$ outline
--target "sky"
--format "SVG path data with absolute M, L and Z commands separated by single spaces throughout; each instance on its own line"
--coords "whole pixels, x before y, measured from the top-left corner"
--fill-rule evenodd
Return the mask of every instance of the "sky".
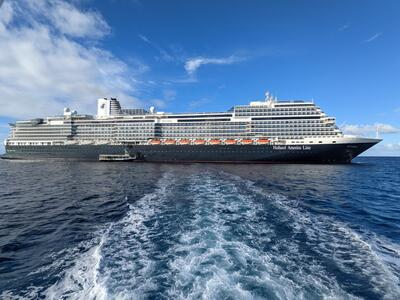
M 263 99 L 267 90 L 282 100 L 314 100 L 328 115 L 336 117 L 338 126 L 347 134 L 375 137 L 377 126 L 382 142 L 365 153 L 369 155 L 400 155 L 400 1 L 338 0 L 329 1 L 295 0 L 290 1 L 222 0 L 217 1 L 89 0 L 0 0 L 0 103 L 0 138 L 5 139 L 8 133 L 8 123 L 17 120 L 61 114 L 64 107 L 71 107 L 81 113 L 95 114 L 97 98 L 117 97 L 125 108 L 156 106 L 157 111 L 176 112 L 199 111 L 224 111 L 233 106 Z

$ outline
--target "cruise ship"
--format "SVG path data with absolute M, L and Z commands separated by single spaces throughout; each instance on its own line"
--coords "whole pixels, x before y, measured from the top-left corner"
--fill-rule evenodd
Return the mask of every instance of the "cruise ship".
M 171 113 L 157 112 L 152 106 L 149 110 L 141 109 L 123 109 L 116 98 L 98 99 L 96 116 L 82 114 L 65 107 L 63 115 L 40 118 L 10 123 L 10 135 L 5 141 L 6 153 L 1 157 L 8 159 L 39 159 L 56 158 L 113 161 L 184 162 L 204 162 L 291 163 L 349 163 L 357 156 L 380 141 L 376 139 L 344 135 L 336 125 L 335 118 L 328 116 L 312 101 L 279 101 L 267 92 L 265 100 L 251 102 L 247 105 L 237 105 L 224 112 L 194 113 Z

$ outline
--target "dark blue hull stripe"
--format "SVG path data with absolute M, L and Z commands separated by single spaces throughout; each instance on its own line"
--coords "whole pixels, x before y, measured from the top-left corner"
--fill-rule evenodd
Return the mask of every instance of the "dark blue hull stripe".
M 32 159 L 55 158 L 67 158 L 89 160 L 98 160 L 100 154 L 124 154 L 126 150 L 131 154 L 137 157 L 139 161 L 162 162 L 256 162 L 262 163 L 289 162 L 345 163 L 351 162 L 352 159 L 374 145 L 374 143 L 361 143 L 357 144 L 344 144 L 300 145 L 285 146 L 271 145 L 134 145 L 130 146 L 122 145 L 84 145 L 42 146 L 6 146 L 6 154 L 1 158 L 12 159 Z

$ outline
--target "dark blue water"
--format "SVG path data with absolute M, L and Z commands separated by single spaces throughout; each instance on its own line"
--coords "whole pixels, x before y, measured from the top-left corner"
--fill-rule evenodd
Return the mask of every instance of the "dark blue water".
M 0 298 L 94 299 L 383 299 L 400 299 L 400 158 L 360 158 L 352 165 L 229 165 L 205 164 L 93 163 L 53 161 L 0 161 Z

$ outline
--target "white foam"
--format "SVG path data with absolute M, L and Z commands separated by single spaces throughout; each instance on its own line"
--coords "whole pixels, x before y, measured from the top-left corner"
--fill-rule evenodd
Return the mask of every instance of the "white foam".
M 40 290 L 40 287 L 30 286 L 29 286 L 23 294 L 25 295 L 21 296 L 23 295 L 17 295 L 10 291 L 3 291 L 0 295 L 0 299 L 5 300 L 21 300 L 32 299 L 36 299 L 38 294 Z
M 126 298 L 139 297 L 149 291 L 156 289 L 157 286 L 152 275 L 156 270 L 156 263 L 151 256 L 154 254 L 154 246 L 150 240 L 150 236 L 153 234 L 152 229 L 147 226 L 146 222 L 154 222 L 153 227 L 156 227 L 158 218 L 164 210 L 164 200 L 166 200 L 175 181 L 172 173 L 168 173 L 158 182 L 158 188 L 152 193 L 145 196 L 131 206 L 127 216 L 120 221 L 116 223 L 110 231 L 109 242 L 103 251 L 109 261 L 114 262 L 112 266 L 105 268 L 104 275 L 107 279 L 107 284 L 119 298 Z
M 301 210 L 296 203 L 292 203 L 285 197 L 268 193 L 248 181 L 243 187 L 243 179 L 239 178 L 230 181 L 210 175 L 193 177 L 189 185 L 195 201 L 195 217 L 189 231 L 183 231 L 179 244 L 171 252 L 176 254 L 175 260 L 170 262 L 175 284 L 168 292 L 172 298 L 219 298 L 223 297 L 252 298 L 263 297 L 267 295 L 281 299 L 307 299 L 311 297 L 321 297 L 327 299 L 350 299 L 356 297 L 346 291 L 319 259 L 301 250 L 302 244 L 296 235 L 304 235 L 306 239 L 305 243 L 320 256 L 332 261 L 344 272 L 352 272 L 360 270 L 364 279 L 369 280 L 374 287 L 389 298 L 400 294 L 397 285 L 398 280 L 376 256 L 371 249 L 355 232 L 330 218 L 313 216 Z M 263 226 L 251 221 L 265 210 L 261 202 L 255 201 L 254 192 L 267 199 L 273 208 L 283 212 L 281 221 L 289 226 L 292 233 L 287 237 L 277 235 L 276 229 L 269 226 L 277 220 L 272 220 Z M 235 223 L 250 235 L 247 239 L 236 236 L 230 232 Z M 346 258 L 349 254 L 354 268 L 345 268 Z M 271 250 L 263 251 L 262 246 L 272 241 Z M 262 293 L 258 295 L 256 289 L 262 289 Z
M 152 262 L 146 258 L 147 254 L 145 250 L 137 243 L 129 237 L 138 232 L 142 238 L 146 238 L 146 232 L 139 232 L 145 229 L 144 222 L 159 212 L 158 204 L 160 199 L 166 195 L 168 187 L 172 185 L 174 181 L 170 173 L 166 173 L 160 180 L 155 191 L 144 196 L 136 202 L 134 206 L 130 206 L 130 210 L 125 218 L 109 225 L 107 229 L 99 232 L 99 237 L 90 242 L 95 245 L 83 254 L 78 255 L 74 262 L 74 266 L 64 272 L 62 279 L 45 291 L 46 298 L 51 299 L 60 299 L 64 297 L 68 297 L 68 299 L 94 299 L 98 300 L 107 299 L 111 297 L 117 299 L 133 298 L 129 287 L 137 285 L 136 278 L 130 276 L 138 263 L 145 265 L 140 271 L 146 280 L 151 277 L 145 275 L 152 269 Z M 147 289 L 151 289 L 155 287 L 150 278 L 147 282 L 141 282 L 137 295 L 139 295 Z M 137 259 L 132 262 L 132 255 L 129 243 L 134 243 L 137 247 Z M 104 263 L 103 258 L 110 260 L 116 265 L 112 268 L 103 267 Z M 112 277 L 117 272 L 125 276 L 118 281 L 114 281 Z M 76 250 L 70 250 L 69 253 L 76 253 Z M 82 245 L 75 249 L 82 249 Z
M 230 184 L 202 176 L 194 179 L 190 186 L 196 202 L 195 215 L 193 222 L 194 230 L 185 232 L 181 238 L 181 244 L 175 247 L 174 252 L 179 253 L 188 253 L 184 256 L 178 257 L 170 263 L 172 272 L 176 274 L 174 287 L 168 293 L 173 298 L 202 298 L 207 299 L 224 298 L 253 299 L 255 295 L 250 290 L 243 287 L 241 283 L 246 276 L 241 269 L 245 269 L 249 262 L 255 262 L 260 265 L 266 265 L 258 251 L 237 240 L 233 237 L 227 239 L 226 235 L 230 228 L 225 224 L 226 220 L 235 222 L 234 218 L 243 217 L 243 214 L 238 214 L 240 209 L 249 220 L 258 208 L 246 202 L 246 197 L 238 193 L 237 189 Z M 267 286 L 276 295 L 285 295 L 283 284 L 279 284 L 266 272 L 263 278 L 252 275 L 247 275 L 247 279 Z M 229 209 L 230 213 L 227 220 L 222 218 L 221 210 Z M 232 202 L 231 195 L 240 196 Z
M 285 210 L 288 214 L 291 226 L 298 235 L 302 233 L 306 234 L 308 246 L 312 248 L 318 255 L 333 260 L 337 267 L 342 271 L 349 274 L 356 272 L 360 272 L 365 280 L 369 280 L 375 291 L 379 294 L 383 294 L 386 299 L 396 299 L 400 297 L 400 254 L 400 247 L 375 234 L 367 234 L 367 236 L 362 236 L 346 225 L 330 217 L 324 216 L 315 216 L 301 209 L 295 200 L 290 200 L 282 196 L 267 192 L 261 188 L 257 187 L 253 182 L 229 174 L 230 178 L 246 184 L 249 189 L 255 193 L 270 198 L 279 209 Z M 381 249 L 389 249 L 386 252 Z
M 101 249 L 104 243 L 107 233 L 104 233 L 101 237 L 100 242 L 95 246 L 85 253 L 80 255 L 75 261 L 74 266 L 66 271 L 61 281 L 60 281 L 48 288 L 44 294 L 49 299 L 61 299 L 67 297 L 70 299 L 94 299 L 98 300 L 107 299 L 107 289 L 101 281 L 99 274 L 99 270 L 100 262 L 102 258 L 101 253 Z

